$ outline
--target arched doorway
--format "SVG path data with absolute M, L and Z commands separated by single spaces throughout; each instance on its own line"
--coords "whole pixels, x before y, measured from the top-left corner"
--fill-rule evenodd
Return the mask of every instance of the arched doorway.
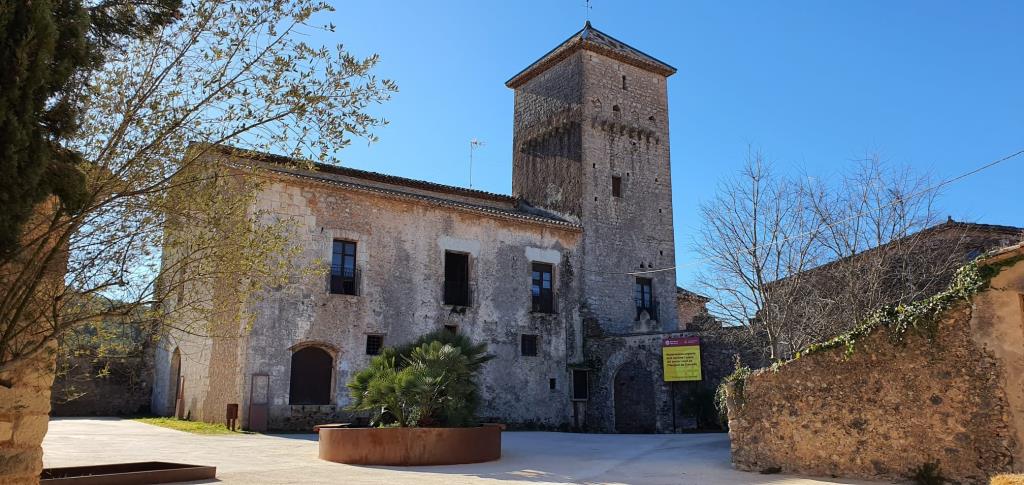
M 330 404 L 332 387 L 333 357 L 326 351 L 318 347 L 304 347 L 293 352 L 291 363 L 290 394 L 289 404 L 294 405 L 325 405 Z
M 172 353 L 168 384 L 168 398 L 172 416 L 181 418 L 183 414 L 183 398 L 182 393 L 183 389 L 181 371 L 181 356 L 180 349 L 176 347 Z
M 618 433 L 652 433 L 656 431 L 656 422 L 654 384 L 651 373 L 635 360 L 621 366 L 615 375 L 614 384 L 615 428 Z

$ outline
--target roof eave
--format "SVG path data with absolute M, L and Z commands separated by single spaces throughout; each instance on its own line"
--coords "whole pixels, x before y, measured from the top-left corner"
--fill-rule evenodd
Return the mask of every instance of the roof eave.
M 508 88 L 514 89 L 519 87 L 549 68 L 580 50 L 585 50 L 597 53 L 624 63 L 665 77 L 669 77 L 677 72 L 676 68 L 664 63 L 659 64 L 648 62 L 622 55 L 598 45 L 577 39 L 571 43 L 563 44 L 508 80 L 505 84 Z
M 564 41 L 508 80 L 505 85 L 510 88 L 515 89 L 545 70 L 581 49 L 592 51 L 648 71 L 667 77 L 676 73 L 677 69 L 666 63 L 627 45 L 631 49 L 650 59 L 649 61 L 622 54 L 586 39 L 585 33 L 589 30 L 600 34 L 621 44 L 626 45 L 613 37 L 592 27 L 589 20 L 583 28 L 572 35 Z

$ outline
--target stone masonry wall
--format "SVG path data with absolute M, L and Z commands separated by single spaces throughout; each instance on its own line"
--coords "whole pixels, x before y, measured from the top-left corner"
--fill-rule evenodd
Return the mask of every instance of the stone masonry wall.
M 765 369 L 747 378 L 744 385 L 730 387 L 729 420 L 733 463 L 739 469 L 751 471 L 777 470 L 788 473 L 893 480 L 905 479 L 926 463 L 937 463 L 943 476 L 963 483 L 986 483 L 990 474 L 1021 467 L 1014 456 L 1018 438 L 1007 399 L 1005 366 L 995 354 L 973 337 L 972 308 L 966 304 L 948 312 L 940 321 L 936 338 L 932 342 L 911 332 L 904 345 L 893 343 L 883 329 L 857 342 L 855 351 L 846 359 L 842 348 L 818 352 L 789 363 L 777 371 Z M 1019 313 L 999 324 L 1017 326 L 1017 350 L 1019 354 Z
M 675 264 L 667 95 L 667 78 L 589 51 L 584 53 L 584 78 L 583 167 L 584 174 L 583 211 L 583 261 L 587 271 L 583 274 L 584 318 L 594 318 L 607 333 L 624 333 L 678 330 L 676 309 L 676 279 L 674 269 L 641 275 L 653 279 L 653 289 L 659 308 L 656 323 L 637 320 L 633 298 L 635 278 L 622 272 L 672 268 Z M 612 176 L 621 179 L 621 197 L 612 195 Z
M 54 379 L 55 347 L 51 345 L 35 355 L 26 357 L 0 373 L 0 485 L 16 485 L 38 482 L 43 465 L 41 444 L 47 431 L 49 416 L 51 387 Z
M 65 364 L 66 370 L 54 380 L 51 416 L 118 416 L 148 414 L 151 408 L 152 382 L 152 353 L 147 353 L 145 357 L 99 358 L 87 357 L 73 357 Z M 108 375 L 98 376 L 104 367 Z
M 592 320 L 605 331 L 616 334 L 677 330 L 675 271 L 649 273 L 660 312 L 653 318 L 637 319 L 633 298 L 635 278 L 623 272 L 672 267 L 675 263 L 668 136 L 667 78 L 590 51 L 577 51 L 515 89 L 513 194 L 532 204 L 578 219 L 584 227 L 582 264 L 586 269 L 581 275 L 584 299 L 583 318 Z M 621 178 L 621 197 L 612 195 L 612 176 Z

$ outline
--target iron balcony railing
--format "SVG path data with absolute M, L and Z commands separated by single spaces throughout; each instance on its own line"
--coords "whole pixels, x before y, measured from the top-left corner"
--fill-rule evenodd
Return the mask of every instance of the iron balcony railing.
M 334 294 L 357 295 L 361 294 L 361 271 L 356 267 L 349 267 L 345 268 L 332 266 L 331 270 L 327 278 L 327 284 L 329 293 Z
M 651 298 L 646 300 L 636 299 L 635 297 L 636 313 L 636 319 L 639 320 L 645 311 L 647 313 L 649 320 L 658 321 L 660 316 L 659 313 L 659 304 L 657 299 Z
M 552 314 L 558 313 L 558 308 L 557 299 L 555 298 L 554 291 L 546 294 L 542 293 L 539 295 L 531 295 L 531 311 L 535 313 Z

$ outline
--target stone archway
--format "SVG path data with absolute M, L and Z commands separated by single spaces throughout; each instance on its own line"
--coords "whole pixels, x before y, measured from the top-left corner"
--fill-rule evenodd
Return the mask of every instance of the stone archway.
M 289 390 L 289 405 L 327 405 L 331 403 L 331 397 L 333 393 L 333 356 L 327 351 L 317 346 L 307 346 L 295 350 L 292 356 Z
M 614 385 L 615 431 L 621 433 L 654 433 L 656 428 L 655 390 L 652 374 L 640 363 L 634 360 L 622 365 L 615 374 Z

